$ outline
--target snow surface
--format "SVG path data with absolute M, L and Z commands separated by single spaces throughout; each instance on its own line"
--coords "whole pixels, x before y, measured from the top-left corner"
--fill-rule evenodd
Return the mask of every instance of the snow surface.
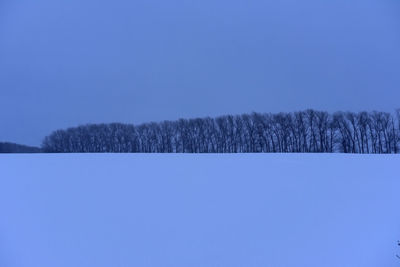
M 31 267 L 174 266 L 281 267 L 297 266 L 312 267 L 383 267 L 400 266 L 400 260 L 395 257 L 400 250 L 396 243 L 400 236 L 400 212 L 399 208 L 400 186 L 400 157 L 395 155 L 294 154 L 48 154 L 35 155 L 0 155 L 0 267 Z

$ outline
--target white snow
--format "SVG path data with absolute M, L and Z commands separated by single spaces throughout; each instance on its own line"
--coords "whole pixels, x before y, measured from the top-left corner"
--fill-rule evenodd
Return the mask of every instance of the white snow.
M 89 267 L 148 266 L 173 267 L 204 266 L 283 267 L 297 266 L 304 267 L 390 267 L 400 266 L 400 260 L 395 256 L 400 250 L 396 243 L 400 236 L 400 157 L 395 155 L 295 154 L 48 154 L 36 155 L 0 155 L 0 267 Z

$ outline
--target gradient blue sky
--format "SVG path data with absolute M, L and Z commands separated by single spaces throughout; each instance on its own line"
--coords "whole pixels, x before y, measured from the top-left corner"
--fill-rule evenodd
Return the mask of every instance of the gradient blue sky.
M 42 0 L 1 0 L 0 5 L 0 140 L 39 145 L 43 137 L 53 130 L 85 123 L 110 122 L 114 121 L 136 123 L 185 117 L 212 116 L 230 113 L 293 111 L 308 108 L 327 110 L 375 110 L 391 111 L 400 106 L 400 0 L 308 0 L 262 1 L 212 0 L 192 1 L 176 0 L 162 1 L 146 0 L 126 1 L 72 0 L 64 1 Z

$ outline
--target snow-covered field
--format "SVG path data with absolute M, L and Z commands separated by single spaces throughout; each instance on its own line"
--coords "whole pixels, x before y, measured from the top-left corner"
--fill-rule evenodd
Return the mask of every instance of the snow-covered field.
M 365 267 L 400 266 L 400 260 L 395 256 L 400 250 L 396 243 L 400 236 L 400 155 L 290 154 L 196 154 L 47 154 L 41 155 L 0 155 L 0 267 L 105 267 L 134 266 L 187 267 L 191 266 L 262 267 Z

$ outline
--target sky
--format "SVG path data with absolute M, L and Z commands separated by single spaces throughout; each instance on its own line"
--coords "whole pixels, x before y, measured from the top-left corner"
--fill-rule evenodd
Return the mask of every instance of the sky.
M 0 267 L 132 267 L 267 267 L 398 267 L 400 262 L 396 256 L 400 251 L 397 241 L 400 237 L 398 200 L 400 185 L 398 170 L 400 159 L 397 155 L 300 154 L 42 154 L 38 155 L 0 155 L 1 174 L 0 187 Z
M 135 123 L 252 112 L 286 112 L 311 108 L 330 111 L 345 110 L 355 111 L 370 110 L 392 111 L 400 106 L 400 2 L 396 0 L 303 0 L 268 1 L 264 0 L 204 0 L 200 1 L 178 0 L 138 0 L 134 1 L 68 0 L 59 1 L 47 0 L 0 0 L 0 140 L 39 146 L 43 138 L 54 130 L 89 123 L 116 122 Z

